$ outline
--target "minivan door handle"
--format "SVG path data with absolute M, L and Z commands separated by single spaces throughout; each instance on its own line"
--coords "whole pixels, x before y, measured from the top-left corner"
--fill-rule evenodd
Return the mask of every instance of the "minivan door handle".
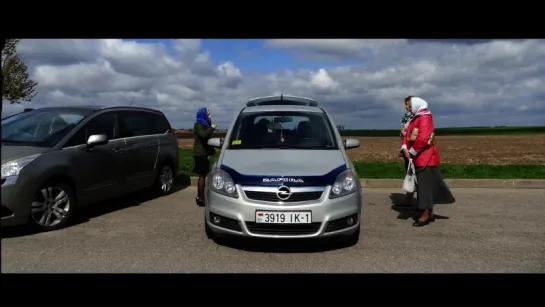
M 113 149 L 114 153 L 118 153 L 122 154 L 124 151 L 124 149 L 122 148 L 117 148 Z
M 148 148 L 158 147 L 160 145 L 158 144 L 150 144 L 152 145 L 148 145 Z

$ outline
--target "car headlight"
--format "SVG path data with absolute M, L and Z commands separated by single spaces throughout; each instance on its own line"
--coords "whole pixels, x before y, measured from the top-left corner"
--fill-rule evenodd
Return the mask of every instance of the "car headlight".
M 355 192 L 357 188 L 356 177 L 351 170 L 346 170 L 338 176 L 336 180 L 331 189 L 330 198 L 334 198 L 344 196 L 349 194 Z
M 21 158 L 6 162 L 1 165 L 1 178 L 4 178 L 14 176 L 18 176 L 21 170 L 27 165 L 33 161 L 39 156 L 42 154 L 36 154 L 34 155 L 33 155 Z
M 216 169 L 212 177 L 211 187 L 213 191 L 228 196 L 235 198 L 238 198 L 237 190 L 233 180 L 229 174 L 224 171 L 220 169 Z

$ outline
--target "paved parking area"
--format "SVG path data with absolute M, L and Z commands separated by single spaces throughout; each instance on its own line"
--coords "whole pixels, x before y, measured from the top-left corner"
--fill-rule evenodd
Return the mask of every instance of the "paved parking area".
M 203 209 L 196 206 L 193 200 L 197 189 L 189 187 L 166 197 L 150 200 L 138 195 L 98 205 L 81 212 L 78 224 L 59 231 L 36 234 L 25 234 L 19 229 L 2 230 L 2 272 L 9 272 L 545 272 L 545 192 L 541 190 L 473 189 L 453 189 L 458 203 L 436 206 L 436 213 L 451 217 L 422 228 L 411 227 L 412 221 L 398 218 L 399 213 L 391 209 L 391 194 L 400 192 L 395 189 L 366 189 L 361 241 L 357 246 L 340 248 L 329 244 L 279 244 L 264 242 L 249 245 L 237 243 L 231 246 L 218 245 L 205 237 L 203 222 Z

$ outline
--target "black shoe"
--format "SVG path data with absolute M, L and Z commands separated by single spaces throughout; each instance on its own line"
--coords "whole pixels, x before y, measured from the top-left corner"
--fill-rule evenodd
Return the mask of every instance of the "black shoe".
M 205 206 L 205 204 L 203 200 L 202 200 L 198 197 L 196 197 L 196 204 L 201 207 Z
M 413 224 L 414 227 L 421 227 L 427 225 L 431 222 L 433 218 L 430 217 L 425 221 L 416 220 Z

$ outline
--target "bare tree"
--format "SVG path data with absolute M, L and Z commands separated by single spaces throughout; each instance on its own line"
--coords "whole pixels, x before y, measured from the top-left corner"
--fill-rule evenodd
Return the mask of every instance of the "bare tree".
M 1 78 L 2 92 L 2 105 L 0 105 L 0 112 L 1 112 L 4 100 L 8 101 L 11 103 L 19 103 L 22 101 L 31 101 L 37 93 L 36 88 L 37 82 L 30 78 L 26 64 L 25 64 L 17 53 L 18 39 L 2 39 L 2 50 L 1 54 L 2 66 L 2 74 Z

